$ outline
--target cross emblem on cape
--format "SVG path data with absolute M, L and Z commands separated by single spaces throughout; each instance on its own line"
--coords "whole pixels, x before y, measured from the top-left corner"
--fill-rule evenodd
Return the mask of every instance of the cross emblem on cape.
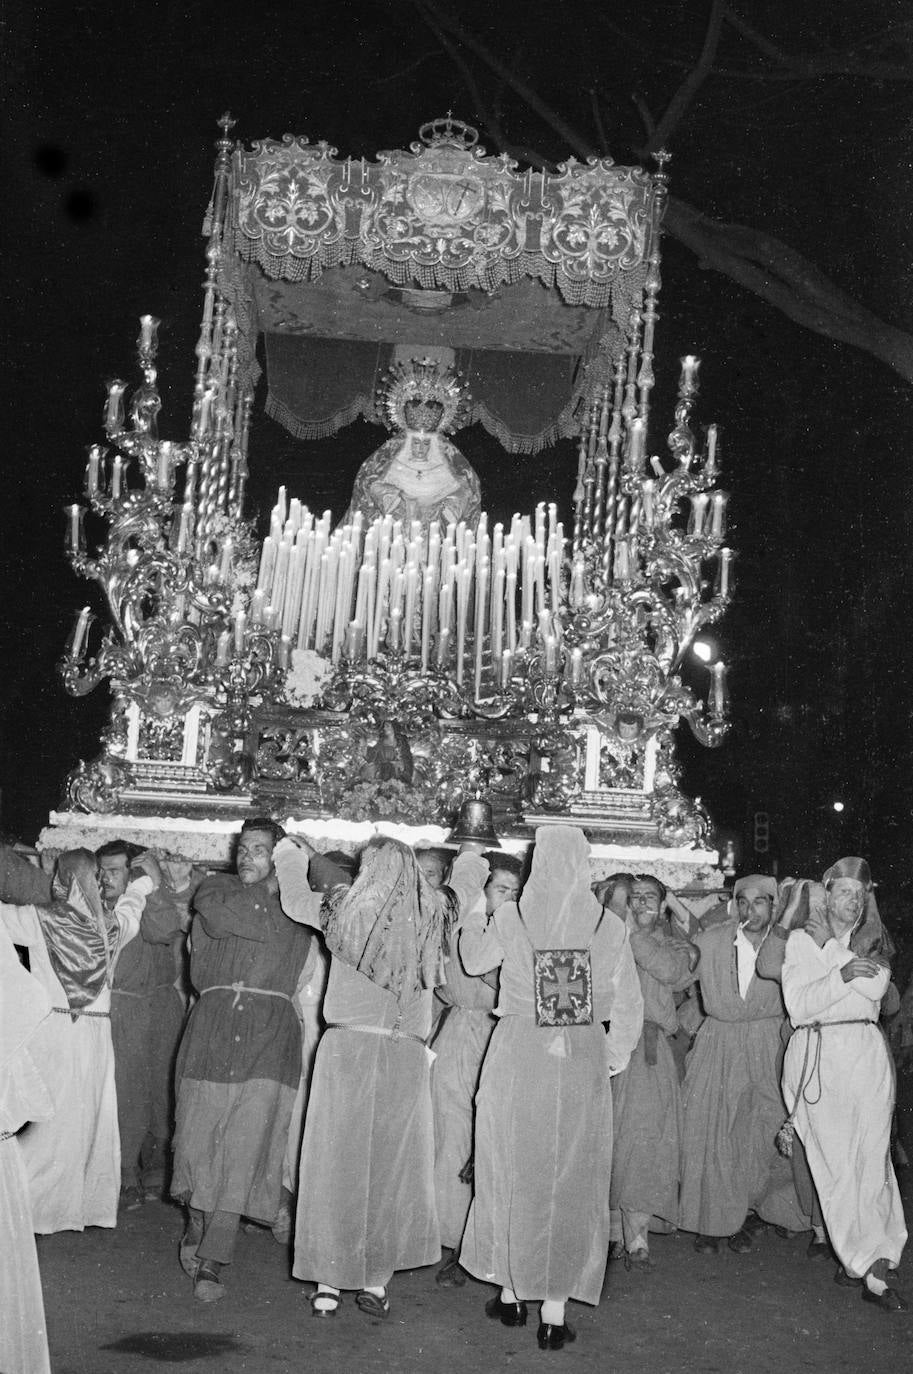
M 534 984 L 536 1025 L 556 1027 L 593 1024 L 592 980 L 589 949 L 535 949 L 534 954 Z

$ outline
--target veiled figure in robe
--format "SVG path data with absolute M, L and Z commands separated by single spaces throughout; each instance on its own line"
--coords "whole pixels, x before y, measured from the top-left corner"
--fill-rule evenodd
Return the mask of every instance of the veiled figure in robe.
M 363 462 L 355 478 L 351 501 L 343 523 L 350 522 L 359 511 L 367 527 L 378 517 L 390 516 L 408 531 L 412 522 L 420 523 L 424 536 L 435 521 L 444 526 L 462 521 L 474 530 L 481 513 L 481 496 L 478 475 L 446 434 L 455 424 L 466 399 L 462 385 L 453 370 L 427 358 L 400 361 L 392 368 L 385 387 L 383 409 L 387 422 L 397 432 Z
M 358 1305 L 374 1316 L 390 1311 L 386 1288 L 395 1270 L 432 1264 L 441 1257 L 433 1178 L 434 1150 L 429 1054 L 423 1042 L 430 1031 L 432 990 L 443 977 L 441 942 L 444 914 L 479 900 L 489 865 L 475 854 L 458 854 L 447 887 L 433 892 L 408 848 L 390 840 L 366 846 L 354 885 L 332 889 L 324 899 L 309 887 L 307 855 L 289 839 L 276 848 L 276 865 L 283 909 L 294 919 L 322 930 L 332 959 L 324 1006 L 325 1029 L 316 1056 L 302 1142 L 293 1274 L 319 1285 L 311 1300 L 316 1316 L 333 1312 L 342 1289 L 356 1290 Z

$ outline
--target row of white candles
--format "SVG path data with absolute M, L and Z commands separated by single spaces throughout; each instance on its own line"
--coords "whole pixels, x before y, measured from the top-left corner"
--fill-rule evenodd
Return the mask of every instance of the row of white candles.
M 316 650 L 337 662 L 343 653 L 351 662 L 376 658 L 382 647 L 420 660 L 422 670 L 452 668 L 460 686 L 471 672 L 476 695 L 480 695 L 486 654 L 497 686 L 509 682 L 517 652 L 538 645 L 546 671 L 557 672 L 560 630 L 557 622 L 565 539 L 554 505 L 539 504 L 532 520 L 515 515 L 508 529 L 497 523 L 490 534 L 485 513 L 474 530 L 462 523 L 424 532 L 416 521 L 407 529 L 387 516 L 365 529 L 360 518 L 334 532 L 329 511 L 318 518 L 281 489 L 262 548 L 257 587 L 251 602 L 249 622 L 280 630 L 280 657 L 287 660 L 293 648 Z

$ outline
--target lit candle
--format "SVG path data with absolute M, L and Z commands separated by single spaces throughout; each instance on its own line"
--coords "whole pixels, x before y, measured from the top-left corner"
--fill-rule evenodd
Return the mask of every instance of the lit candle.
M 287 671 L 290 663 L 291 647 L 291 640 L 290 636 L 283 634 L 280 638 L 278 649 L 278 660 L 280 670 Z
M 572 582 L 571 601 L 573 606 L 580 607 L 583 603 L 585 594 L 584 579 L 584 562 L 579 559 L 574 561 Z
M 406 566 L 405 577 L 405 608 L 404 631 L 404 651 L 408 657 L 411 651 L 411 645 L 414 628 L 415 613 L 418 573 L 418 566 L 411 562 Z
M 225 667 L 229 662 L 231 647 L 231 635 L 229 631 L 225 630 L 220 633 L 217 640 L 216 659 L 216 667 Z
M 222 547 L 219 569 L 219 580 L 223 583 L 227 581 L 229 577 L 232 559 L 234 550 L 232 538 L 227 538 Z
M 446 628 L 441 630 L 438 638 L 437 655 L 437 663 L 439 670 L 445 666 L 449 651 L 450 631 Z
M 557 670 L 557 641 L 556 637 L 552 635 L 548 635 L 545 640 L 545 669 L 546 675 L 554 676 Z
M 512 667 L 512 653 L 510 649 L 505 649 L 502 655 L 500 664 L 501 676 L 501 686 L 506 689 L 510 682 Z
M 581 647 L 576 647 L 572 649 L 570 657 L 570 674 L 571 684 L 575 689 L 581 686 L 583 675 L 583 655 Z
M 638 469 L 642 464 L 644 455 L 646 423 L 642 417 L 636 417 L 631 421 L 628 457 L 629 466 L 633 469 Z
M 72 662 L 78 662 L 82 656 L 92 616 L 90 608 L 86 606 L 79 613 L 67 647 L 67 655 Z
M 82 531 L 83 509 L 80 505 L 74 503 L 65 508 L 68 519 L 68 552 L 75 554 L 81 551 L 83 542 Z
M 176 553 L 180 555 L 186 552 L 190 543 L 191 531 L 192 509 L 186 503 L 181 510 L 176 546 Z
M 117 454 L 113 460 L 111 478 L 111 484 L 110 493 L 112 500 L 118 500 L 121 496 L 124 463 L 120 454 Z
M 516 572 L 511 570 L 509 562 L 506 581 L 507 589 L 507 647 L 511 652 L 515 651 L 517 638 L 516 627 L 516 583 L 517 579 Z
M 615 579 L 622 582 L 630 580 L 631 572 L 629 541 L 625 538 L 618 541 L 616 547 L 614 574 Z
M 259 588 L 254 591 L 251 601 L 250 614 L 251 625 L 260 625 L 264 623 L 264 616 L 266 605 L 266 590 Z
M 475 669 L 474 676 L 474 698 L 478 699 L 481 694 L 481 682 L 483 662 L 485 623 L 489 569 L 488 561 L 481 564 L 478 570 L 475 605 L 474 650 Z
M 691 496 L 691 513 L 689 529 L 689 534 L 700 537 L 703 533 L 705 520 L 709 501 L 708 493 L 700 492 Z
M 711 677 L 711 715 L 718 718 L 725 714 L 728 698 L 726 680 L 726 668 L 723 661 L 712 664 L 710 669 Z
M 704 467 L 705 474 L 709 480 L 713 480 L 716 475 L 717 466 L 716 461 L 716 453 L 718 438 L 718 429 L 716 424 L 711 424 L 708 429 L 707 434 L 707 456 Z
M 692 354 L 681 359 L 681 390 L 690 391 L 697 386 L 697 375 L 700 365 L 700 359 Z
M 86 480 L 86 491 L 90 497 L 95 495 L 98 491 L 101 456 L 101 451 L 98 445 L 92 445 L 89 450 L 89 457 Z
M 734 555 L 732 549 L 722 547 L 719 551 L 719 557 L 717 587 L 717 594 L 724 598 L 730 596 L 732 589 L 732 563 Z
M 150 353 L 155 351 L 157 336 L 157 332 L 160 322 L 156 317 L 147 314 L 140 317 L 141 331 L 137 341 L 137 347 L 141 353 Z
M 389 616 L 388 643 L 391 652 L 395 652 L 399 651 L 400 634 L 402 618 L 402 612 L 398 606 L 394 606 Z
M 423 579 L 422 605 L 421 646 L 421 667 L 423 672 L 427 671 L 429 664 L 431 623 L 434 601 L 434 572 L 429 566 L 425 572 Z
M 118 433 L 123 429 L 124 415 L 123 398 L 127 383 L 115 378 L 108 385 L 108 394 L 104 425 L 106 431 L 109 436 Z
M 235 654 L 239 656 L 243 654 L 247 624 L 247 615 L 243 610 L 239 610 L 234 617 L 234 646 Z
M 714 491 L 711 500 L 711 535 L 716 538 L 722 538 L 725 530 L 725 518 L 728 499 L 728 493 L 721 491 Z
M 159 491 L 163 493 L 170 491 L 172 484 L 172 454 L 173 444 L 169 441 L 162 441 L 159 445 L 157 458 L 156 485 Z

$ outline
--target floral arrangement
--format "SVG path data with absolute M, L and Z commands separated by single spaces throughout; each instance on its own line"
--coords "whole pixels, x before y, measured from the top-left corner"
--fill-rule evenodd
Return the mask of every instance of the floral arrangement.
M 313 706 L 321 697 L 332 673 L 332 664 L 313 650 L 302 650 L 296 649 L 292 651 L 290 665 L 283 688 L 283 697 L 289 704 L 304 708 Z

